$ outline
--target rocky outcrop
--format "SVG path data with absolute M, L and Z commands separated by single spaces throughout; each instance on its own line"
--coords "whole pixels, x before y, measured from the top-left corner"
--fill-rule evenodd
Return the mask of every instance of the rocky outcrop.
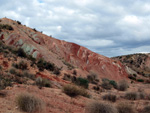
M 91 72 L 93 72 L 97 74 L 101 78 L 106 78 L 113 79 L 117 80 L 122 79 L 127 77 L 127 72 L 126 74 L 125 68 L 120 62 L 98 54 L 93 52 L 86 48 L 76 44 L 67 42 L 62 40 L 59 40 L 49 36 L 47 36 L 43 34 L 25 26 L 21 25 L 14 21 L 6 18 L 2 18 L 0 23 L 8 24 L 12 26 L 14 30 L 13 31 L 9 31 L 3 30 L 0 32 L 0 40 L 4 41 L 7 45 L 10 45 L 15 47 L 24 49 L 26 53 L 31 55 L 36 58 L 44 58 L 45 60 L 53 62 L 55 64 L 60 67 L 63 67 L 63 69 L 67 69 L 67 66 L 65 62 L 69 63 L 75 67 L 82 70 L 84 76 L 85 75 Z

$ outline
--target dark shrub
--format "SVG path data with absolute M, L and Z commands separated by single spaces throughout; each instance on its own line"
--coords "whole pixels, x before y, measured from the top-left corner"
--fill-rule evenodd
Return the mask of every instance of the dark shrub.
M 32 112 L 42 111 L 42 110 L 44 106 L 44 104 L 42 100 L 30 94 L 26 93 L 23 93 L 19 95 L 16 97 L 16 102 L 20 110 L 22 110 L 22 111 L 31 113 Z
M 145 106 L 142 111 L 141 113 L 150 113 L 150 106 Z
M 16 74 L 16 69 L 14 68 L 12 68 L 8 71 L 12 74 Z
M 37 63 L 37 65 L 40 71 L 43 71 L 45 69 L 52 71 L 54 71 L 55 67 L 56 68 L 54 64 L 49 62 L 44 61 L 46 60 L 40 59 Z
M 117 98 L 116 95 L 111 94 L 107 94 L 103 96 L 103 98 L 102 96 L 103 100 L 107 100 L 112 102 L 116 102 Z
M 20 25 L 22 23 L 19 21 L 16 22 Z
M 27 66 L 28 67 L 26 62 L 22 60 L 17 64 L 13 63 L 13 66 L 18 69 L 25 70 L 27 70 Z
M 21 48 L 20 47 L 17 51 L 17 54 L 18 56 L 26 58 L 27 56 L 23 49 Z
M 73 70 L 73 74 L 76 75 L 77 75 L 77 71 L 75 70 Z
M 101 102 L 94 102 L 89 104 L 88 104 L 86 108 L 86 113 L 118 113 L 116 108 L 112 105 L 107 103 Z
M 60 69 L 59 68 L 55 68 L 53 73 L 57 75 L 60 75 Z
M 0 24 L 0 30 L 3 29 L 9 30 L 13 30 L 13 27 L 7 24 Z

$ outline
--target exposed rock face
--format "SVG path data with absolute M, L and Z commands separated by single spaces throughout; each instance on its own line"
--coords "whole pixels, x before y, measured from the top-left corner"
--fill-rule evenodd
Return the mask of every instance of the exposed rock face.
M 25 26 L 21 25 L 20 25 L 16 22 L 5 18 L 4 17 L 0 23 L 7 24 L 11 25 L 14 29 L 13 31 L 9 31 L 3 30 L 0 33 L 0 40 L 4 41 L 7 45 L 10 45 L 19 48 L 23 48 L 26 53 L 31 55 L 36 58 L 43 58 L 48 61 L 50 61 L 54 63 L 59 67 L 63 67 L 63 69 L 67 69 L 67 67 L 64 62 L 68 62 L 75 67 L 78 67 L 78 69 L 82 69 L 83 73 L 82 72 L 83 76 L 84 76 L 90 72 L 93 72 L 99 75 L 100 78 L 106 78 L 113 79 L 117 80 L 122 79 L 127 77 L 127 72 L 126 74 L 125 68 L 119 61 L 115 61 L 111 59 L 93 52 L 84 47 L 78 45 L 73 43 L 71 43 L 53 38 L 54 37 L 47 36 L 43 34 Z
M 133 72 L 132 70 L 131 75 L 132 73 L 135 74 L 135 72 L 138 74 L 145 76 L 150 76 L 150 54 L 146 53 L 148 54 L 136 54 L 121 56 L 113 58 L 114 59 L 119 60 L 126 66 L 127 66 L 133 70 L 135 71 Z

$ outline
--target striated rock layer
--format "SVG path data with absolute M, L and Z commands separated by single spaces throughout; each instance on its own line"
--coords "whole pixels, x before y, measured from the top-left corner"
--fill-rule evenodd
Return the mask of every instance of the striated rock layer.
M 31 55 L 35 58 L 43 58 L 48 61 L 52 62 L 59 67 L 63 67 L 64 70 L 67 70 L 67 64 L 69 63 L 74 66 L 77 70 L 82 70 L 81 76 L 86 76 L 88 73 L 93 72 L 97 74 L 99 78 L 106 78 L 113 79 L 117 80 L 122 79 L 127 77 L 127 72 L 126 74 L 125 68 L 119 61 L 115 61 L 107 57 L 98 54 L 93 52 L 86 48 L 76 44 L 67 42 L 62 40 L 59 40 L 49 36 L 47 36 L 35 30 L 19 24 L 15 21 L 6 18 L 2 18 L 4 19 L 1 19 L 0 24 L 8 24 L 12 26 L 14 30 L 11 31 L 7 30 L 1 30 L 0 35 L 0 40 L 1 40 L 6 43 L 5 44 L 19 48 L 22 48 L 26 53 Z

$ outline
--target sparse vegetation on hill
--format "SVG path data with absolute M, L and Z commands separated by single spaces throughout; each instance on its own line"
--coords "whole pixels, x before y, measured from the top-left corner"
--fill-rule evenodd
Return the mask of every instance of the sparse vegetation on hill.
M 0 24 L 0 30 L 4 29 L 7 30 L 13 30 L 13 27 L 7 24 Z

